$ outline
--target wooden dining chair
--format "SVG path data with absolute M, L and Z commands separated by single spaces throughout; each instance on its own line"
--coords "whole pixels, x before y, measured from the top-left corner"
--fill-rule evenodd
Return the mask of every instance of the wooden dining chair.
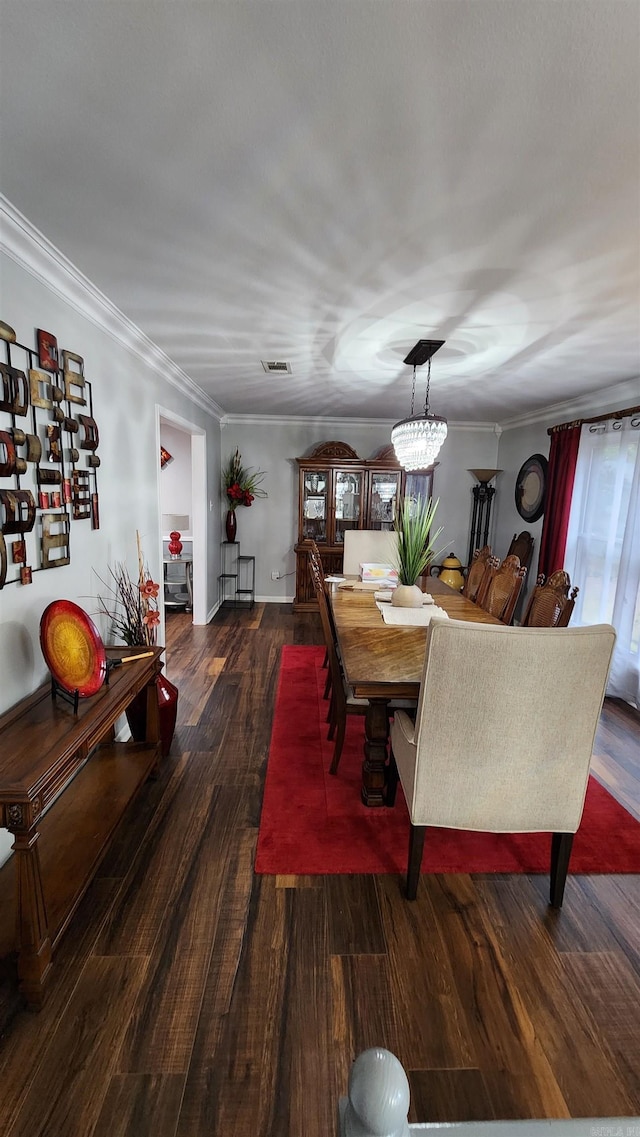
M 496 561 L 490 562 L 486 577 L 483 580 L 477 596 L 477 601 L 484 610 L 508 626 L 512 621 L 515 609 L 526 575 L 526 569 L 520 565 L 519 559 L 515 556 L 508 556 L 496 567 Z
M 523 531 L 519 534 L 515 534 L 507 551 L 507 556 L 515 555 L 519 558 L 520 564 L 528 570 L 530 563 L 534 545 L 534 539 L 530 532 Z
M 485 579 L 487 568 L 492 555 L 491 548 L 488 544 L 476 551 L 468 570 L 466 579 L 461 594 L 471 601 L 477 601 L 478 594 Z
M 330 723 L 328 736 L 330 740 L 335 739 L 330 773 L 336 775 L 344 743 L 347 715 L 352 714 L 365 715 L 369 700 L 356 698 L 346 682 L 340 658 L 336 632 L 326 590 L 320 555 L 315 543 L 311 542 L 309 550 L 309 563 L 312 581 L 317 600 L 328 657 L 331 682 L 329 721 Z
M 571 586 L 569 574 L 563 570 L 558 570 L 550 575 L 546 581 L 544 574 L 540 574 L 531 596 L 521 626 L 544 628 L 561 627 L 568 627 L 579 589 Z
M 510 627 L 434 618 L 427 630 L 426 650 L 416 721 L 398 710 L 391 725 L 391 763 L 387 793 L 387 805 L 393 805 L 399 778 L 409 811 L 411 825 L 406 886 L 407 899 L 416 898 L 426 830 L 429 826 L 473 831 L 513 833 L 546 832 L 552 834 L 550 904 L 561 907 L 574 834 L 581 823 L 594 738 L 602 705 L 616 632 L 610 625 L 556 629 Z
M 313 556 L 317 574 L 322 580 L 326 596 L 327 590 L 321 556 L 317 543 L 312 539 L 308 539 L 309 553 L 309 557 Z M 331 690 L 332 679 L 329 664 L 329 654 L 326 648 L 322 666 L 327 671 L 327 676 L 323 696 L 325 700 L 329 698 Z M 330 610 L 328 611 L 333 625 L 333 622 Z M 330 714 L 328 714 L 327 721 L 330 721 Z M 335 641 L 337 643 L 337 637 Z

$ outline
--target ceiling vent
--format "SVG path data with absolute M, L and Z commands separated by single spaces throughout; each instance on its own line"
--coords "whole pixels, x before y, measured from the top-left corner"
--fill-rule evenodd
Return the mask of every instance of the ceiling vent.
M 262 365 L 265 372 L 270 373 L 291 373 L 291 366 L 289 363 L 282 361 L 266 361 L 262 360 Z

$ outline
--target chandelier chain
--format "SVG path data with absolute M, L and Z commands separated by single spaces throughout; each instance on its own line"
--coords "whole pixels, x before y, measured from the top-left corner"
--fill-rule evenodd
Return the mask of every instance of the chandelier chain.
M 416 366 L 414 363 L 413 370 L 413 382 L 412 386 L 411 409 L 411 417 L 415 416 L 414 415 L 414 402 L 415 398 L 416 376 Z
M 428 361 L 427 380 L 425 402 L 425 416 L 428 416 L 429 404 L 430 383 L 431 369 L 431 357 Z M 413 409 L 412 412 L 413 415 Z

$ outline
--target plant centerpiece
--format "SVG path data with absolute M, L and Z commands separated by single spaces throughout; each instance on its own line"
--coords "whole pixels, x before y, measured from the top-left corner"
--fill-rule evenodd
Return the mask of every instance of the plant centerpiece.
M 267 492 L 259 487 L 265 475 L 263 471 L 259 470 L 254 471 L 252 467 L 243 467 L 240 453 L 236 447 L 235 452 L 229 459 L 222 472 L 223 496 L 227 504 L 227 511 L 225 522 L 227 541 L 232 542 L 236 541 L 237 524 L 235 512 L 239 505 L 250 507 L 255 498 L 267 498 Z
M 160 585 L 154 581 L 143 556 L 139 531 L 136 532 L 138 561 L 138 580 L 132 578 L 125 562 L 119 562 L 109 570 L 111 582 L 102 582 L 108 590 L 109 598 L 97 596 L 101 611 L 111 621 L 111 633 L 119 638 L 129 647 L 151 647 L 155 645 L 160 618 L 158 603 Z M 159 671 L 156 680 L 161 747 L 163 758 L 168 754 L 175 727 L 177 712 L 178 689 Z M 134 741 L 145 741 L 147 732 L 147 692 L 144 688 L 127 707 L 126 714 Z
M 399 583 L 392 595 L 392 604 L 398 606 L 417 607 L 423 604 L 423 594 L 417 582 L 431 563 L 444 549 L 435 551 L 435 543 L 442 531 L 442 525 L 432 532 L 432 527 L 439 502 L 419 496 L 416 498 L 405 497 L 400 504 L 395 524 L 395 529 L 397 536 L 397 564 Z

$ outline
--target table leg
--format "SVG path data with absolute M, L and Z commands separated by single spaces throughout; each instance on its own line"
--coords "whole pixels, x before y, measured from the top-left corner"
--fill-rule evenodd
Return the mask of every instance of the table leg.
M 376 807 L 385 805 L 384 793 L 386 778 L 386 767 L 388 756 L 388 743 L 389 729 L 387 700 L 380 699 L 369 701 L 365 717 L 365 738 L 361 796 L 365 806 Z
M 43 1004 L 45 986 L 51 967 L 51 945 L 41 875 L 37 842 L 39 837 L 37 822 L 39 807 L 37 802 L 13 804 L 7 807 L 9 826 L 15 838 L 13 847 L 16 859 L 16 945 L 18 952 L 18 972 L 21 989 L 30 1008 L 39 1009 Z

